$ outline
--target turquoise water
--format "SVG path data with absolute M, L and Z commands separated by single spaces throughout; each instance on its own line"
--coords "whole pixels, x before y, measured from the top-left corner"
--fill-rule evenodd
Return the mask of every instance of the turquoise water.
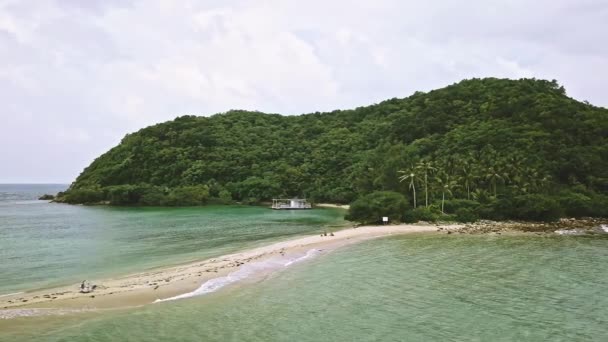
M 608 333 L 608 239 L 604 237 L 566 236 L 489 236 L 413 234 L 369 241 L 314 256 L 297 264 L 231 284 L 215 292 L 187 299 L 148 305 L 139 308 L 0 320 L 0 341 L 388 341 L 605 341 Z M 227 252 L 295 235 L 316 232 L 324 225 L 342 224 L 339 211 L 278 212 L 254 207 L 218 207 L 171 209 L 147 209 L 68 206 L 32 201 L 22 194 L 0 202 L 0 286 L 6 291 L 98 274 L 114 274 Z
M 138 309 L 52 318 L 34 318 L 14 320 L 21 331 L 18 335 L 5 335 L 16 341 L 36 337 L 37 341 L 296 341 L 606 341 L 608 328 L 608 240 L 582 237 L 518 237 L 410 235 L 365 242 L 324 255 L 255 281 L 233 286 L 211 294 L 185 300 L 151 305 Z
M 238 206 L 218 206 L 179 208 L 124 208 L 75 206 L 35 200 L 42 193 L 53 193 L 65 189 L 66 185 L 0 185 L 0 295 L 35 288 L 67 284 L 88 279 L 139 272 L 145 269 L 231 253 L 246 248 L 299 235 L 317 233 L 327 225 L 344 225 L 342 210 L 320 209 L 308 211 L 274 211 L 264 207 Z

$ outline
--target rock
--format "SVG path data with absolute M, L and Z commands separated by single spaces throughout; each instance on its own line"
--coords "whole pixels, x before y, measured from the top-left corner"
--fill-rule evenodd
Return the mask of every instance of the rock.
M 447 234 L 452 234 L 452 232 L 451 231 L 447 231 Z
M 41 196 L 37 199 L 42 200 L 54 200 L 55 198 L 55 196 L 49 194 L 45 194 Z
M 158 285 L 154 287 L 154 290 L 156 290 L 160 287 Z

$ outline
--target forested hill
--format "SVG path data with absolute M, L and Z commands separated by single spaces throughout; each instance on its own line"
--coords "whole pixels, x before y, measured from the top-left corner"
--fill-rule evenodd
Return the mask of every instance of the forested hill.
M 418 92 L 404 99 L 391 99 L 375 105 L 347 110 L 291 116 L 234 110 L 209 117 L 187 116 L 145 128 L 124 138 L 120 144 L 98 158 L 82 172 L 63 199 L 69 202 L 110 201 L 115 204 L 180 204 L 180 196 L 193 196 L 196 202 L 215 196 L 224 200 L 251 201 L 267 200 L 273 197 L 302 196 L 318 201 L 347 203 L 365 194 L 380 190 L 397 191 L 409 197 L 409 202 L 413 203 L 410 180 L 399 182 L 400 171 L 418 166 L 414 184 L 418 189 L 418 204 L 425 202 L 424 184 L 428 188 L 429 203 L 438 200 L 449 187 L 449 197 L 486 201 L 532 194 L 556 195 L 567 191 L 570 195 L 601 199 L 608 193 L 608 110 L 570 99 L 558 82 L 530 79 L 514 80 L 488 78 L 467 80 L 428 93 Z M 422 177 L 426 169 L 427 183 Z

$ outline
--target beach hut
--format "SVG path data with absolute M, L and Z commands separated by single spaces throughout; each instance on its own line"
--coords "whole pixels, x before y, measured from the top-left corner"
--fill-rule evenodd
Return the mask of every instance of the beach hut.
M 305 199 L 292 198 L 294 199 L 273 199 L 272 209 L 282 210 L 305 209 L 311 209 L 312 205 Z

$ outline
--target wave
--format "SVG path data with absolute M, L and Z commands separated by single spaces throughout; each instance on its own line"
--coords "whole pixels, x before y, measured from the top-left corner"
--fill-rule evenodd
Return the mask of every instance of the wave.
M 24 293 L 25 292 L 14 292 L 16 293 L 12 293 L 0 295 L 0 297 L 4 297 L 16 295 Z
M 50 309 L 34 308 L 29 309 L 6 309 L 0 310 L 0 319 L 12 319 L 22 317 L 47 316 L 52 315 L 62 315 L 94 311 L 93 309 Z
M 300 262 L 309 258 L 319 253 L 321 250 L 316 249 L 312 249 L 308 251 L 307 252 L 305 255 L 290 261 L 283 265 L 287 267 L 295 263 Z
M 230 284 L 243 280 L 256 273 L 264 271 L 280 269 L 282 267 L 288 267 L 296 263 L 303 261 L 316 255 L 323 250 L 315 249 L 311 249 L 305 253 L 305 255 L 298 257 L 287 262 L 277 259 L 271 259 L 264 261 L 242 266 L 240 269 L 225 276 L 211 279 L 202 284 L 200 287 L 193 291 L 168 298 L 155 300 L 154 303 L 184 299 L 202 295 L 214 292 Z
M 608 225 L 604 224 L 601 224 L 600 227 L 600 229 L 604 231 L 606 233 L 608 233 Z

